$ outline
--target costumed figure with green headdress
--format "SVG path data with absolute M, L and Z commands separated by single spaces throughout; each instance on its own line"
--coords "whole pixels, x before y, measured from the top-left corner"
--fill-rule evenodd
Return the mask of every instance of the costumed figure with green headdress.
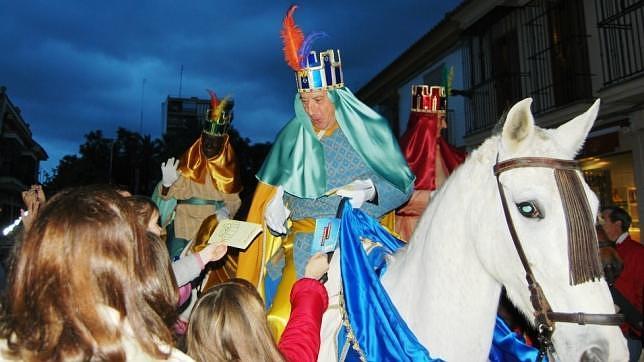
M 321 238 L 325 245 L 334 234 L 336 225 L 329 221 L 336 216 L 341 199 L 348 198 L 351 206 L 393 227 L 392 211 L 407 201 L 413 190 L 414 177 L 406 163 L 387 120 L 357 99 L 344 84 L 339 50 L 311 51 L 312 40 L 324 36 L 323 33 L 313 33 L 306 37 L 292 19 L 295 6 L 290 7 L 283 22 L 282 36 L 287 64 L 294 70 L 298 91 L 294 98 L 295 116 L 281 130 L 257 177 L 259 179 L 247 221 L 264 224 L 264 231 L 238 259 L 237 276 L 249 280 L 257 286 L 269 309 L 268 320 L 278 340 L 290 315 L 289 291 L 296 280 L 302 277 L 307 260 L 319 250 Z M 330 310 L 338 305 L 338 293 L 329 290 Z
M 242 203 L 239 196 L 241 185 L 235 153 L 229 141 L 228 131 L 233 118 L 233 100 L 229 96 L 220 101 L 214 93 L 209 90 L 211 101 L 210 108 L 205 116 L 203 133 L 185 152 L 180 159 L 171 158 L 161 165 L 162 180 L 154 192 L 153 198 L 159 207 L 163 226 L 172 222 L 174 233 L 174 237 L 169 233 L 167 240 L 171 257 L 176 259 L 189 242 L 195 239 L 203 222 L 213 223 L 234 217 Z M 196 250 L 205 247 L 204 243 L 192 247 Z

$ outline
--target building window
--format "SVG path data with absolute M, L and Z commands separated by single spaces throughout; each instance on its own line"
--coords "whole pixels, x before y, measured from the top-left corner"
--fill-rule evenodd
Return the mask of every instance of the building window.
M 552 72 L 552 85 L 553 107 L 562 106 L 579 99 L 587 99 L 591 97 L 592 86 L 591 84 L 587 45 L 587 36 L 585 28 L 583 4 L 580 0 L 568 1 L 547 1 L 547 9 L 548 29 L 550 49 L 544 49 L 549 55 Z
M 579 100 L 590 99 L 592 90 L 589 66 L 583 0 L 534 0 L 521 7 L 499 6 L 482 18 L 464 33 L 468 36 L 469 52 L 465 57 L 465 65 L 468 74 L 471 99 L 467 108 L 466 121 L 467 135 L 490 130 L 506 110 L 517 101 L 528 96 L 533 98 L 532 110 L 536 114 L 543 113 Z
M 197 103 L 192 101 L 186 101 L 181 105 L 183 106 L 182 111 L 185 112 L 192 113 L 196 113 L 197 109 Z
M 644 1 L 638 0 L 595 0 L 598 26 L 604 86 L 607 86 L 632 77 L 644 73 Z
M 506 7 L 498 7 L 472 26 L 465 34 L 470 34 L 468 54 L 465 54 L 465 69 L 470 79 L 467 83 L 470 87 L 471 100 L 467 106 L 466 119 L 466 134 L 472 134 L 488 130 L 494 126 L 507 107 L 520 98 L 525 93 L 522 89 L 522 78 L 526 76 L 521 69 L 521 50 L 519 46 L 519 35 L 521 19 L 521 9 Z
M 503 112 L 511 107 L 515 102 L 520 100 L 522 95 L 521 86 L 521 73 L 519 63 L 516 58 L 519 53 L 519 49 L 517 36 L 517 32 L 512 30 L 493 40 L 492 47 L 494 50 L 492 53 L 492 78 L 496 81 L 494 86 L 496 101 L 496 114 L 500 116 Z

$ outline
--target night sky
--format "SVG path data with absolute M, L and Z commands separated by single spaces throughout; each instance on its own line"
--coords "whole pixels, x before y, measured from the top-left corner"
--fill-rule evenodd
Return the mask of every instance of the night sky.
M 0 0 L 0 85 L 4 85 L 12 102 L 19 107 L 35 138 L 49 154 L 50 159 L 41 165 L 41 170 L 48 171 L 55 167 L 62 156 L 75 153 L 89 131 L 101 129 L 106 137 L 113 137 L 118 126 L 159 138 L 162 131 L 161 104 L 168 95 L 207 98 L 206 88 L 211 88 L 221 96 L 232 95 L 236 100 L 234 124 L 241 134 L 255 142 L 272 141 L 277 132 L 293 115 L 292 103 L 295 90 L 293 73 L 284 61 L 279 33 L 283 16 L 291 1 L 268 1 L 158 0 L 62 1 Z M 355 92 L 440 21 L 459 1 L 402 0 L 382 2 L 364 1 L 309 1 L 300 3 L 294 18 L 304 32 L 325 31 L 329 36 L 316 42 L 312 49 L 340 48 L 346 85 Z

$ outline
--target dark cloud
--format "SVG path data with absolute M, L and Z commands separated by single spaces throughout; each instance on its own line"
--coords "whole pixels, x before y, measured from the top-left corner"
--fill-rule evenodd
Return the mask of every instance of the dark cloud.
M 45 171 L 55 167 L 62 156 L 75 153 L 89 131 L 100 128 L 110 138 L 120 126 L 159 137 L 161 132 L 161 104 L 168 95 L 179 95 L 182 64 L 181 96 L 207 97 L 206 88 L 212 88 L 221 95 L 232 94 L 236 97 L 235 124 L 241 134 L 255 142 L 270 141 L 291 116 L 294 92 L 293 75 L 283 60 L 279 32 L 283 15 L 290 3 L 286 1 L 217 1 L 199 0 L 182 2 L 174 0 L 118 1 L 0 1 L 0 47 L 4 53 L 0 58 L 0 85 L 5 85 L 14 104 L 20 107 L 37 140 L 50 155 L 50 160 L 43 164 Z M 314 48 L 341 48 L 347 86 L 356 91 L 435 25 L 458 1 L 431 1 L 405 0 L 381 2 L 333 0 L 303 3 L 296 13 L 296 20 L 304 32 L 325 31 L 329 36 L 317 42 Z

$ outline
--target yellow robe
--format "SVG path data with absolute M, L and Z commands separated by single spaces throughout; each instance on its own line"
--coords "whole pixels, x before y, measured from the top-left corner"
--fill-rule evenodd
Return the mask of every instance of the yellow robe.
M 264 279 L 266 271 L 266 266 L 270 259 L 283 245 L 286 238 L 273 236 L 264 222 L 264 212 L 267 205 L 275 195 L 276 187 L 259 182 L 253 198 L 247 221 L 263 224 L 263 232 L 254 240 L 246 251 L 240 253 L 237 268 L 237 277 L 248 280 L 256 286 L 260 294 L 264 298 Z M 294 260 L 291 253 L 286 252 L 286 263 L 278 291 L 275 296 L 274 303 L 275 308 L 271 309 L 268 315 L 269 324 L 274 334 L 275 339 L 279 340 L 290 315 L 290 289 L 296 280 Z M 381 218 L 381 224 L 392 231 L 395 223 L 395 212 L 390 212 Z M 291 235 L 296 232 L 295 228 L 291 228 Z M 288 227 L 294 227 L 291 223 Z

